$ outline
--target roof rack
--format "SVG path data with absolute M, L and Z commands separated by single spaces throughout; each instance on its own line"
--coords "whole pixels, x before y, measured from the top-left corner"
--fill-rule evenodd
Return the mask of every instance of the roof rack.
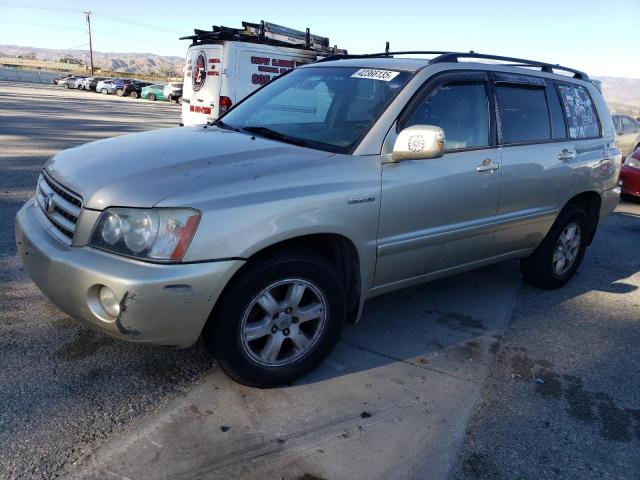
M 467 53 L 455 52 L 451 52 L 443 54 L 431 60 L 430 63 L 458 62 L 460 58 L 468 58 L 485 59 L 509 62 L 514 62 L 518 64 L 517 66 L 530 67 L 540 67 L 542 72 L 554 73 L 554 69 L 573 73 L 574 78 L 589 81 L 588 75 L 582 71 L 562 66 L 558 64 L 551 64 L 544 62 L 535 61 L 517 58 L 486 54 L 482 54 L 471 51 Z
M 391 52 L 387 50 L 387 51 L 381 53 L 363 54 L 340 54 L 340 53 L 326 57 L 317 61 L 320 62 L 337 60 L 371 58 L 382 58 L 387 57 L 391 58 L 395 55 L 415 55 L 419 54 L 426 55 L 442 55 L 452 53 L 447 51 L 401 51 Z
M 385 52 L 379 53 L 357 55 L 339 54 L 333 55 L 319 60 L 319 62 L 347 59 L 378 58 L 392 57 L 396 55 L 438 55 L 428 62 L 432 64 L 451 62 L 458 62 L 462 58 L 472 58 L 494 60 L 513 63 L 507 66 L 525 67 L 540 67 L 542 72 L 553 73 L 555 69 L 572 73 L 574 78 L 589 81 L 588 75 L 581 71 L 560 65 L 511 57 L 477 53 L 472 51 L 466 53 L 460 52 L 436 51 L 401 51 L 393 52 L 389 51 L 387 41 L 387 48 Z
M 194 29 L 194 35 L 180 37 L 180 40 L 191 40 L 193 45 L 212 43 L 223 40 L 265 44 L 284 47 L 310 50 L 327 54 L 347 54 L 346 50 L 330 47 L 328 38 L 312 34 L 308 27 L 305 32 L 263 21 L 258 24 L 242 21 L 243 28 L 239 29 L 221 26 L 212 26 L 212 31 Z

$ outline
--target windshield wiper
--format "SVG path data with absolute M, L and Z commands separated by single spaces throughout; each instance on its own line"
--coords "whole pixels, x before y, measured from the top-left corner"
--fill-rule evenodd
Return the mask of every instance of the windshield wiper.
M 288 136 L 288 135 L 278 132 L 267 127 L 259 126 L 249 126 L 241 128 L 243 131 L 257 134 L 266 138 L 278 140 L 288 143 L 301 146 L 307 146 L 307 144 L 304 140 Z
M 243 131 L 238 128 L 232 126 L 220 120 L 216 120 L 211 122 L 210 121 L 210 125 L 217 126 L 220 128 L 234 131 L 239 132 Z

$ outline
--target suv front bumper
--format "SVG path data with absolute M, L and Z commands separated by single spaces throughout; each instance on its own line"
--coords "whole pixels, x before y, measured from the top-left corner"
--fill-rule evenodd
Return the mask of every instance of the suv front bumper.
M 40 289 L 53 303 L 70 316 L 115 337 L 132 341 L 187 347 L 195 343 L 223 288 L 244 262 L 240 260 L 216 261 L 193 264 L 154 264 L 117 256 L 89 247 L 68 247 L 50 234 L 40 221 L 38 208 L 32 199 L 23 206 L 16 216 L 16 239 L 17 249 L 25 269 Z M 120 301 L 120 313 L 117 318 L 109 317 L 101 306 L 98 292 L 102 286 L 110 287 Z

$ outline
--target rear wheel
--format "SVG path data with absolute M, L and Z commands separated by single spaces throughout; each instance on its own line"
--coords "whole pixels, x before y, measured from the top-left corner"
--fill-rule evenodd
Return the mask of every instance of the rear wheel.
M 156 95 L 152 93 L 148 93 L 146 98 L 151 101 L 155 101 L 156 99 Z
M 290 383 L 319 365 L 335 347 L 346 318 L 346 301 L 343 287 L 335 268 L 324 258 L 311 251 L 299 250 L 279 253 L 247 265 L 230 287 L 203 331 L 203 339 L 208 350 L 217 357 L 222 368 L 233 378 L 241 383 L 254 386 L 269 387 Z
M 122 97 L 124 92 L 122 91 L 124 90 L 119 88 L 115 90 L 115 94 L 119 97 Z
M 106 88 L 102 88 L 104 89 L 101 89 L 101 93 L 105 95 L 108 95 L 108 90 Z
M 137 99 L 139 95 L 138 94 L 136 91 L 133 91 L 130 93 L 130 97 L 136 99 Z
M 561 212 L 543 241 L 538 247 L 533 254 L 526 258 L 521 260 L 520 267 L 525 280 L 529 283 L 544 288 L 552 289 L 561 287 L 573 276 L 580 264 L 585 252 L 593 223 L 584 210 L 574 205 L 569 205 Z

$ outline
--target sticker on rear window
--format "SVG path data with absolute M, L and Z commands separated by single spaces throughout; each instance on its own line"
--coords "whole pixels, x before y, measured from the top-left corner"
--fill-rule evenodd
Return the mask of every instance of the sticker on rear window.
M 390 81 L 397 76 L 400 72 L 388 70 L 366 69 L 360 69 L 350 76 L 353 78 L 362 78 L 378 80 L 385 81 Z

